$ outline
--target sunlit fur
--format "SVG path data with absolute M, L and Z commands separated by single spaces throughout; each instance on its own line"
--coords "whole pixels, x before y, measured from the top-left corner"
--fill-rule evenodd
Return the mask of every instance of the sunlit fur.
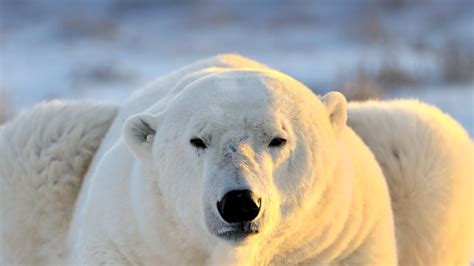
M 65 103 L 56 101 L 41 104 L 30 110 L 22 113 L 12 121 L 0 127 L 0 265 L 50 265 L 54 263 L 62 264 L 66 255 L 66 237 L 75 202 L 84 175 L 94 154 L 111 123 L 116 113 L 117 107 L 104 104 L 83 102 L 73 102 Z
M 300 83 L 285 75 L 240 57 L 227 55 L 200 62 L 161 79 L 135 94 L 122 108 L 104 141 L 87 176 L 80 196 L 72 226 L 70 263 L 87 264 L 160 264 L 174 265 L 207 264 L 222 265 L 235 264 L 248 265 L 302 263 L 314 264 L 321 263 L 396 264 L 396 245 L 388 190 L 382 172 L 370 151 L 345 123 L 347 106 L 344 97 L 338 93 L 331 93 L 321 99 Z M 255 221 L 260 224 L 259 233 L 241 242 L 231 242 L 215 236 L 213 230 L 226 229 L 215 213 L 215 203 L 226 191 L 245 185 L 262 198 L 262 213 Z M 267 147 L 272 138 L 282 133 L 287 140 L 286 146 L 276 149 Z M 197 135 L 209 142 L 207 150 L 199 150 L 188 142 Z M 228 145 L 234 145 L 236 152 L 229 152 Z
M 434 107 L 412 100 L 397 100 L 393 101 L 374 101 L 350 104 L 348 123 L 372 150 L 384 173 L 389 185 L 395 220 L 400 265 L 468 265 L 473 253 L 473 219 L 474 209 L 473 188 L 474 170 L 473 143 L 463 128 L 450 117 Z

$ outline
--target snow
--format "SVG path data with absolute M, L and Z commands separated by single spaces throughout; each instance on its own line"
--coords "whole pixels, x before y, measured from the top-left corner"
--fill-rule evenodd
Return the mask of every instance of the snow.
M 320 94 L 330 89 L 338 89 L 354 80 L 362 68 L 373 79 L 388 62 L 415 79 L 408 84 L 383 84 L 382 96 L 386 98 L 401 97 L 418 98 L 438 106 L 458 120 L 474 135 L 473 111 L 474 69 L 468 77 L 455 82 L 445 80 L 442 73 L 443 47 L 454 40 L 467 59 L 466 68 L 474 68 L 474 5 L 468 0 L 399 1 L 395 0 L 333 1 L 230 1 L 209 0 L 205 1 L 91 0 L 77 1 L 17 0 L 3 0 L 0 4 L 0 89 L 7 95 L 10 107 L 14 113 L 41 101 L 54 98 L 73 99 L 92 98 L 106 101 L 121 102 L 135 89 L 162 75 L 199 59 L 227 52 L 241 53 L 287 73 L 301 81 Z

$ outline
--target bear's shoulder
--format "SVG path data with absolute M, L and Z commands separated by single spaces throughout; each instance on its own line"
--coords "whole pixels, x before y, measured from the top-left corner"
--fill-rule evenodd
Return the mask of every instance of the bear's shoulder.
M 426 138 L 441 137 L 442 134 L 450 137 L 455 135 L 460 139 L 464 141 L 469 139 L 469 135 L 461 125 L 450 116 L 434 106 L 412 99 L 398 99 L 400 100 L 382 101 L 350 102 L 348 110 L 348 124 L 365 140 L 377 141 L 378 140 L 393 140 L 402 138 L 405 139 L 407 135 L 421 139 Z M 405 143 L 397 143 L 397 145 L 402 145 Z M 450 129 L 448 132 L 446 128 Z
M 0 227 L 1 242 L 6 244 L 1 246 L 0 255 L 5 263 L 46 264 L 57 263 L 63 254 L 69 222 L 74 208 L 74 204 L 85 174 L 94 155 L 117 112 L 117 106 L 107 104 L 90 102 L 69 102 L 54 101 L 40 104 L 30 110 L 23 112 L 0 128 L 0 210 L 2 210 L 2 223 Z M 49 254 L 46 261 L 41 254 Z M 7 256 L 14 253 L 15 257 Z

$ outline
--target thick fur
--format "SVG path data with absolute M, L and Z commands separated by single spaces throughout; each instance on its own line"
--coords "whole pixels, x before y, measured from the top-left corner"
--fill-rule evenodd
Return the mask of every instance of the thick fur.
M 473 200 L 474 160 L 474 150 L 472 141 L 464 129 L 453 119 L 436 108 L 413 100 L 397 100 L 393 101 L 373 101 L 351 104 L 349 108 L 349 118 L 348 123 L 372 150 L 381 166 L 389 185 L 395 220 L 400 265 L 468 265 L 473 254 L 473 224 L 474 204 Z
M 109 105 L 83 102 L 62 103 L 57 101 L 41 104 L 30 110 L 21 114 L 16 118 L 0 128 L 0 265 L 38 265 L 63 264 L 66 254 L 66 240 L 76 198 L 86 171 L 93 156 L 115 115 L 117 108 Z
M 338 93 L 330 93 L 321 99 L 300 83 L 281 73 L 242 57 L 226 55 L 199 62 L 158 80 L 134 95 L 121 109 L 87 175 L 77 205 L 71 230 L 71 264 L 139 264 L 150 265 L 229 264 L 252 265 L 305 263 L 310 264 L 340 263 L 345 264 L 396 264 L 396 244 L 388 190 L 381 170 L 369 149 L 346 124 L 347 106 L 344 97 Z M 262 209 L 252 226 L 258 228 L 258 233 L 239 241 L 216 236 L 230 228 L 217 214 L 216 203 L 223 194 L 232 189 L 250 189 L 261 197 Z M 286 146 L 269 149 L 268 144 L 275 136 L 284 136 L 287 140 Z M 206 150 L 194 148 L 190 143 L 192 137 L 202 137 L 209 146 Z
M 331 92 L 320 99 L 300 83 L 257 62 L 235 55 L 224 55 L 198 62 L 159 79 L 135 93 L 116 111 L 115 107 L 88 104 L 44 105 L 24 114 L 0 130 L 1 247 L 0 264 L 16 263 L 90 265 L 104 264 L 119 265 L 172 265 L 207 264 L 222 265 L 309 264 L 394 265 L 434 265 L 467 263 L 472 249 L 472 141 L 458 124 L 436 109 L 417 102 L 373 102 L 347 105 L 342 94 Z M 253 226 L 258 228 L 258 233 L 238 242 L 216 235 L 229 227 L 216 215 L 215 203 L 225 192 L 233 189 L 250 189 L 261 197 L 262 209 Z M 275 136 L 287 138 L 286 146 L 270 149 L 267 144 Z M 204 150 L 193 147 L 188 140 L 201 136 L 209 147 Z M 74 206 L 84 172 L 89 165 L 88 170 Z M 65 246 L 65 234 L 69 228 L 69 240 Z

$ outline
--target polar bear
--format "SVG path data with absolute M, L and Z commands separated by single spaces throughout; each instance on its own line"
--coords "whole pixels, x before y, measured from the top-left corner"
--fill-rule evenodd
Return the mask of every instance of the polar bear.
M 34 127 L 26 127 L 28 120 L 36 120 L 37 112 L 33 111 L 20 122 L 16 119 L 0 131 L 0 155 L 10 159 L 0 167 L 2 201 L 27 189 L 42 190 L 32 198 L 45 203 L 35 210 L 22 201 L 0 203 L 2 218 L 2 244 L 6 238 L 24 239 L 30 235 L 30 227 L 19 226 L 24 216 L 42 226 L 35 228 L 43 237 L 51 235 L 48 244 L 36 240 L 21 260 L 15 260 L 22 244 L 0 246 L 0 264 L 30 262 L 40 257 L 42 263 L 144 265 L 169 264 L 259 265 L 276 264 L 398 264 L 460 264 L 469 262 L 472 241 L 471 212 L 473 206 L 469 186 L 472 182 L 472 142 L 462 128 L 447 116 L 420 103 L 408 102 L 401 107 L 391 102 L 347 104 L 345 98 L 335 91 L 319 98 L 302 84 L 283 74 L 259 63 L 236 55 L 223 55 L 198 62 L 159 79 L 133 94 L 128 101 L 119 107 L 96 106 L 94 115 L 81 120 L 89 130 L 73 126 L 68 133 L 82 132 L 65 150 L 82 151 L 81 140 L 95 129 L 86 159 L 79 169 L 65 168 L 63 172 L 53 171 L 47 177 L 52 183 L 42 179 L 35 182 L 35 173 L 25 172 L 33 165 L 39 164 L 54 170 L 55 160 L 42 162 L 40 155 L 26 161 L 8 149 L 22 146 L 22 142 L 8 142 L 18 131 L 34 132 Z M 41 214 L 41 209 L 56 205 L 60 202 L 55 222 Z M 46 133 L 32 142 L 50 147 L 49 136 L 54 133 Z M 57 117 L 69 126 L 75 120 L 57 111 Z M 20 179 L 27 180 L 26 186 L 13 190 L 8 188 Z M 63 190 L 64 194 L 48 198 L 48 193 Z M 76 181 L 71 192 L 67 191 L 71 177 Z M 382 124 L 393 120 L 394 124 L 379 130 Z M 74 157 L 63 156 L 65 162 L 75 162 Z M 78 199 L 74 199 L 83 177 Z M 446 145 L 452 138 L 456 144 Z M 28 157 L 30 150 L 20 156 Z M 454 252 L 449 247 L 462 250 Z M 13 169 L 25 169 L 23 173 Z
M 300 83 L 286 75 L 244 58 L 233 56 L 221 56 L 194 65 L 155 82 L 132 97 L 119 112 L 92 164 L 80 194 L 71 228 L 71 264 L 138 264 L 153 265 L 226 264 L 255 265 L 299 263 L 314 264 L 334 263 L 349 264 L 397 264 L 396 244 L 389 192 L 382 172 L 370 150 L 346 124 L 347 106 L 345 99 L 339 92 L 330 93 L 321 99 Z

